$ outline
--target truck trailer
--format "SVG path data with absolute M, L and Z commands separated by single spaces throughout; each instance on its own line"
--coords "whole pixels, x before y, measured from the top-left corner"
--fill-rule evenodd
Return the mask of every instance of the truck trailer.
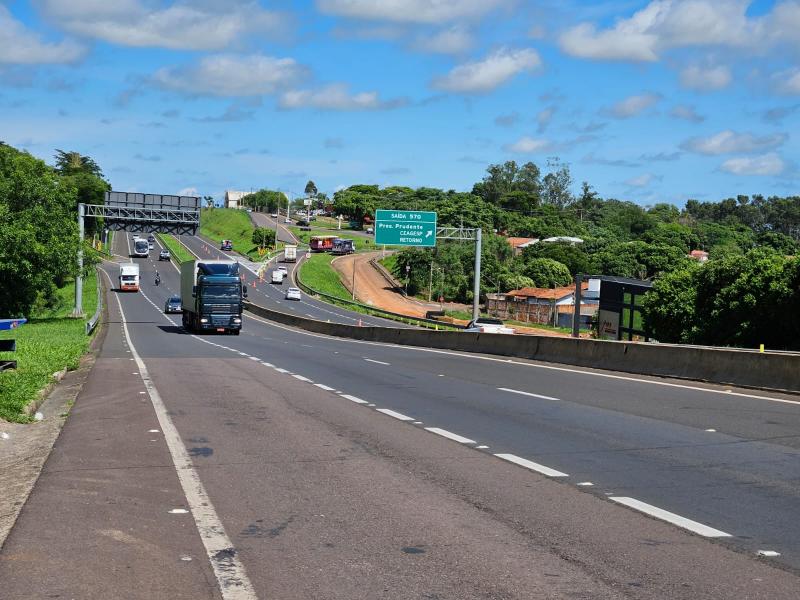
M 211 331 L 239 335 L 241 329 L 243 301 L 247 296 L 246 288 L 241 283 L 238 262 L 225 260 L 195 260 L 181 263 L 181 280 L 182 322 L 185 329 L 200 332 Z
M 296 262 L 297 258 L 297 245 L 291 244 L 286 244 L 284 248 L 284 257 L 283 262 Z
M 123 291 L 127 291 L 138 292 L 140 287 L 140 273 L 138 264 L 132 262 L 130 263 L 123 263 L 119 265 L 118 290 Z

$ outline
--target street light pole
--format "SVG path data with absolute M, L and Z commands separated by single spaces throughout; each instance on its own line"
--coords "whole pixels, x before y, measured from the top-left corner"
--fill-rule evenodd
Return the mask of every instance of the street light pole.
M 405 293 L 406 298 L 408 295 L 408 287 L 410 275 L 410 265 L 407 264 L 405 268 L 406 272 Z
M 476 320 L 480 317 L 479 304 L 480 289 L 481 267 L 482 229 L 478 227 L 475 231 L 475 250 L 474 273 L 473 296 L 472 321 Z

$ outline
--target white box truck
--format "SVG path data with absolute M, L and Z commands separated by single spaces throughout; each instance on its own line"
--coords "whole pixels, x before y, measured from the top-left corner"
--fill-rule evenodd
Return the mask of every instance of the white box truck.
M 284 257 L 283 262 L 296 262 L 297 258 L 297 246 L 292 244 L 287 244 L 284 248 Z
M 123 291 L 129 291 L 138 292 L 140 285 L 140 276 L 139 265 L 135 263 L 122 263 L 119 267 L 118 290 Z

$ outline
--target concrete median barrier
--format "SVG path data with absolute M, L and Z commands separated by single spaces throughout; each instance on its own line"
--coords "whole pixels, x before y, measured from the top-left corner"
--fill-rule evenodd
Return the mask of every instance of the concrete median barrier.
M 689 347 L 674 345 L 521 335 L 505 335 L 376 327 L 364 327 L 319 321 L 276 311 L 247 302 L 244 307 L 251 313 L 273 321 L 315 333 L 359 340 L 505 356 L 646 375 L 670 377 L 755 388 L 795 392 L 800 391 L 800 354 L 746 351 L 734 349 Z

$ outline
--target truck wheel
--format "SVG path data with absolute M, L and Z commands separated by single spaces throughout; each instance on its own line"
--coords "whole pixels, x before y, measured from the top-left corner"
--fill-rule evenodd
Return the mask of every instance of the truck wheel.
M 238 330 L 233 330 L 231 333 L 234 335 L 238 336 L 240 334 L 240 330 L 236 329 Z

